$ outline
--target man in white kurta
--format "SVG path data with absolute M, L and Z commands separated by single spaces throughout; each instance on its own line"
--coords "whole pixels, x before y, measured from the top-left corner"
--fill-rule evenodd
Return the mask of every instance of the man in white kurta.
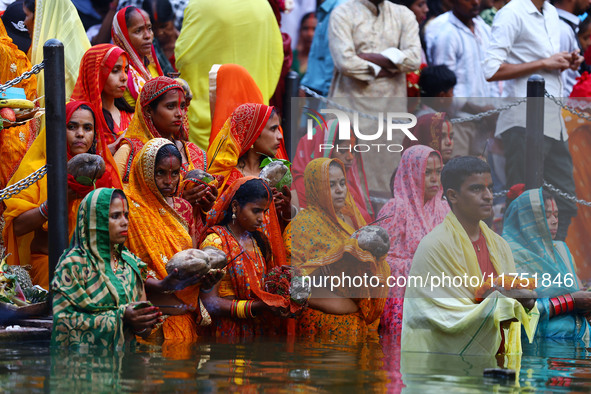
M 349 0 L 332 11 L 329 24 L 329 45 L 334 64 L 334 72 L 329 95 L 333 97 L 346 97 L 346 100 L 337 100 L 349 107 L 363 113 L 375 115 L 380 112 L 407 112 L 406 100 L 407 94 L 406 73 L 419 68 L 421 59 L 421 46 L 419 36 L 419 28 L 414 13 L 404 6 L 381 0 Z M 368 151 L 361 151 L 367 176 L 369 191 L 388 192 L 389 179 L 400 158 L 400 152 L 395 153 L 373 148 Z M 374 140 L 357 142 L 388 145 L 401 143 L 404 136 L 401 132 L 395 132 L 392 139 L 386 139 L 386 133 Z M 368 120 L 360 116 L 360 128 L 366 134 L 376 133 L 377 122 Z

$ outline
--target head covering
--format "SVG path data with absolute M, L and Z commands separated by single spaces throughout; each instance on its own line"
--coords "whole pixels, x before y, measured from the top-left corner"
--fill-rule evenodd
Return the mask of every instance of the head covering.
M 145 84 L 141 92 L 139 103 L 141 105 L 136 105 L 135 114 L 126 132 L 126 138 L 138 140 L 143 144 L 153 138 L 163 138 L 154 125 L 152 119 L 148 114 L 147 108 L 149 104 L 157 98 L 169 91 L 175 89 L 180 90 L 184 97 L 184 91 L 181 85 L 172 78 L 162 76 L 150 80 Z M 186 141 L 188 137 L 188 125 L 185 114 L 183 117 L 183 121 L 178 139 Z
M 341 161 L 336 159 L 320 158 L 311 161 L 307 166 L 304 174 L 307 203 L 307 208 L 301 211 L 291 222 L 292 242 L 292 261 L 294 265 L 305 265 L 310 260 L 316 259 L 340 244 L 366 223 L 356 206 L 350 193 L 348 191 L 345 198 L 345 205 L 338 215 L 334 208 L 331 195 L 329 175 L 330 163 L 337 163 L 345 175 L 345 168 Z M 340 214 L 346 215 L 351 219 L 353 226 L 349 225 Z M 309 267 L 309 274 L 320 266 Z
M 27 29 L 24 23 L 26 16 L 23 10 L 23 0 L 18 0 L 8 6 L 1 18 L 5 28 L 5 31 L 20 51 L 27 53 L 31 45 L 31 38 Z
M 274 265 L 279 266 L 285 264 L 286 260 L 285 251 L 283 240 L 277 219 L 277 214 L 272 194 L 268 197 L 270 202 L 268 209 L 268 213 L 265 214 L 263 225 L 261 231 L 269 241 L 273 257 Z M 255 177 L 241 177 L 226 188 L 223 193 L 219 196 L 214 205 L 207 215 L 207 225 L 210 227 L 220 223 L 224 218 L 227 210 L 237 190 L 247 181 L 251 179 L 259 179 Z
M 320 126 L 316 126 L 314 135 L 312 139 L 308 139 L 306 135 L 301 138 L 298 144 L 293 161 L 293 165 L 291 169 L 293 177 L 293 185 L 298 193 L 298 202 L 301 209 L 307 206 L 304 183 L 304 172 L 307 164 L 313 159 L 322 157 L 326 158 L 330 157 L 332 150 L 320 150 L 321 145 L 329 144 L 336 145 L 337 139 L 338 121 L 334 120 L 329 120 L 327 124 L 327 128 Z M 367 182 L 361 156 L 353 152 L 354 158 L 351 168 L 346 168 L 347 187 L 366 222 L 373 221 L 371 206 L 369 198 Z M 359 176 L 360 171 L 363 176 L 363 181 Z
M 264 100 L 261 92 L 256 83 L 246 68 L 237 64 L 226 64 L 220 65 L 213 65 L 209 73 L 209 98 L 212 122 L 211 127 L 211 133 L 209 139 L 210 144 L 213 142 L 226 121 L 237 107 L 242 104 L 249 103 L 267 104 Z
M 130 70 L 128 84 L 128 88 L 134 99 L 136 100 L 144 83 L 153 77 L 144 61 L 144 57 L 138 53 L 131 43 L 127 24 L 125 18 L 125 14 L 130 5 L 118 11 L 113 21 L 112 32 L 111 32 L 113 41 L 116 45 L 124 49 L 128 55 L 130 60 Z M 155 52 L 154 46 L 152 44 L 151 54 L 147 57 L 150 64 L 155 66 L 159 75 L 163 75 L 162 71 Z M 141 12 L 137 7 L 135 12 Z M 132 68 L 136 71 L 134 75 Z
M 528 190 L 511 202 L 505 213 L 502 236 L 510 245 L 518 272 L 523 272 L 532 275 L 536 273 L 540 275 L 548 273 L 552 279 L 562 278 L 563 286 L 554 286 L 554 282 L 549 286 L 538 286 L 536 291 L 540 297 L 550 297 L 579 290 L 578 282 L 572 259 L 563 242 L 553 241 L 546 218 L 542 188 Z M 567 274 L 573 279 L 572 286 L 566 286 L 564 279 Z
M 66 104 L 66 125 L 68 124 L 74 112 L 75 112 L 83 105 L 87 106 L 92 110 L 93 106 L 90 102 L 84 101 L 72 101 Z M 95 153 L 97 149 L 97 143 L 96 122 L 95 118 L 95 131 L 93 134 L 93 142 L 91 147 L 88 153 Z M 74 157 L 71 153 L 69 143 L 67 149 L 67 156 L 68 160 Z M 93 119 L 96 116 L 93 111 Z
M 393 192 L 394 198 L 390 199 L 378 214 L 378 218 L 387 218 L 377 223 L 389 233 L 391 245 L 388 255 L 388 261 L 391 267 L 393 275 L 408 275 L 413 256 L 422 238 L 436 226 L 442 222 L 450 209 L 448 203 L 442 199 L 443 190 L 441 186 L 434 197 L 424 203 L 425 183 L 425 175 L 428 158 L 434 153 L 441 163 L 441 157 L 438 152 L 424 145 L 416 145 L 405 150 L 398 167 L 394 183 Z
M 417 141 L 413 141 L 406 137 L 405 137 L 402 143 L 404 150 L 415 145 L 425 145 L 430 147 L 435 150 L 440 151 L 443 125 L 446 120 L 446 113 L 442 112 L 434 113 L 424 115 L 419 118 L 416 125 L 412 130 L 413 135 L 417 138 Z
M 108 143 L 114 142 L 116 138 L 109 128 L 103 114 L 102 98 L 101 95 L 108 77 L 119 58 L 128 55 L 120 48 L 111 44 L 100 44 L 90 48 L 84 55 L 80 63 L 80 69 L 77 81 L 72 94 L 72 100 L 81 100 L 91 102 L 97 119 L 95 129 L 106 138 Z
M 235 170 L 239 158 L 249 150 L 260 135 L 271 115 L 273 108 L 262 104 L 247 103 L 239 106 L 226 121 L 222 129 L 208 149 L 207 154 L 207 159 L 209 163 L 208 171 L 212 174 L 224 176 L 224 181 L 221 188 L 222 192 L 226 186 L 231 184 L 230 177 L 232 170 Z
M 435 152 L 437 159 L 441 162 L 441 157 L 438 152 L 424 145 L 416 145 L 405 150 L 398 167 L 393 188 L 394 198 L 390 199 L 379 212 L 378 218 L 386 218 L 377 223 L 387 231 L 390 238 L 391 245 L 387 255 L 387 260 L 393 276 L 408 276 L 415 252 L 421 240 L 434 228 L 443 221 L 450 208 L 447 202 L 441 198 L 443 191 L 441 185 L 436 195 L 425 203 L 424 199 L 425 185 L 425 175 L 428 157 Z M 405 291 L 404 287 L 397 286 L 390 289 L 390 296 L 386 302 L 381 321 L 382 329 L 390 334 L 399 335 L 402 325 L 403 296 Z
M 288 307 L 289 303 L 284 297 L 276 294 L 267 293 L 261 285 L 260 278 L 256 275 L 255 268 L 251 263 L 239 262 L 245 271 L 240 275 L 233 275 L 235 281 L 242 282 L 236 286 L 238 292 L 247 292 L 252 291 L 257 297 L 268 305 L 275 306 Z M 257 179 L 262 182 L 261 178 L 251 177 L 243 177 L 232 184 L 217 200 L 214 206 L 208 213 L 208 226 L 212 227 L 219 223 L 223 220 L 232 201 L 237 191 L 248 181 Z M 274 267 L 283 265 L 285 261 L 276 259 L 277 253 L 276 248 L 283 247 L 282 243 L 278 244 L 273 244 L 272 240 L 269 240 L 273 255 L 273 261 L 266 261 L 266 272 L 268 272 Z M 269 210 L 274 209 L 273 198 L 272 194 L 268 194 L 269 206 Z M 225 232 L 214 228 L 215 232 L 219 235 L 223 237 Z M 227 255 L 229 262 L 239 255 Z M 266 238 L 264 230 L 257 230 L 262 236 Z M 239 297 L 245 294 L 238 294 Z
M 128 187 L 126 191 L 129 201 L 130 214 L 129 235 L 128 241 L 129 249 L 148 265 L 158 279 L 162 279 L 167 276 L 166 264 L 170 258 L 179 252 L 193 247 L 188 225 L 181 215 L 167 202 L 158 189 L 154 179 L 157 152 L 165 145 L 175 145 L 167 139 L 159 138 L 153 138 L 146 143 L 133 162 Z M 193 312 L 182 315 L 169 317 L 164 321 L 163 330 L 165 338 L 180 338 L 192 340 L 197 339 L 196 325 L 197 317 Z M 199 292 L 195 285 L 174 294 L 186 304 L 197 306 L 198 302 Z
M 77 80 L 81 60 L 84 54 L 91 46 L 77 11 L 71 0 L 36 0 L 34 30 L 30 52 L 30 60 L 33 65 L 40 63 L 44 60 L 43 49 L 44 43 L 50 39 L 57 39 L 63 43 L 64 49 L 66 82 L 65 97 L 70 97 Z M 39 96 L 44 96 L 44 73 L 39 73 L 37 77 L 37 92 Z M 40 106 L 44 106 L 43 100 Z
M 127 283 L 123 283 L 119 276 L 114 273 L 111 267 L 111 245 L 109 233 L 109 214 L 112 197 L 116 189 L 99 188 L 88 194 L 80 205 L 74 233 L 69 247 L 59 260 L 52 285 L 54 296 L 54 318 L 53 343 L 66 345 L 83 344 L 90 344 L 121 347 L 125 341 L 124 332 L 123 315 L 127 306 L 132 302 L 139 301 L 143 293 L 143 281 L 140 270 L 146 266 L 122 245 L 116 245 L 122 258 L 118 264 L 128 266 L 130 270 L 124 270 L 122 275 L 126 275 Z M 85 325 L 79 324 L 79 318 L 84 318 Z

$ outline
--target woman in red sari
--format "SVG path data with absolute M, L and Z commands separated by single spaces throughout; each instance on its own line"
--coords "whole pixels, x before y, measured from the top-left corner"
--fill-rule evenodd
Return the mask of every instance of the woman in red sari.
M 223 176 L 223 181 L 220 189 L 221 193 L 228 189 L 236 181 L 246 176 L 253 176 L 258 177 L 261 171 L 260 164 L 265 157 L 274 157 L 283 144 L 283 138 L 279 125 L 279 117 L 273 107 L 260 104 L 247 103 L 239 106 L 233 113 L 208 149 L 208 172 L 214 175 Z M 274 257 L 282 265 L 286 262 L 285 249 L 283 242 L 282 230 L 291 219 L 291 197 L 288 187 L 281 191 L 273 190 L 274 201 L 265 217 L 263 229 L 270 242 Z
M 127 6 L 118 11 L 118 12 L 113 20 L 112 35 L 113 42 L 127 53 L 130 65 L 128 75 L 127 89 L 125 92 L 125 100 L 131 107 L 135 107 L 136 102 L 145 83 L 155 77 L 164 75 L 157 58 L 153 43 L 154 35 L 150 18 L 147 12 L 141 9 L 131 6 Z
M 71 99 L 77 101 L 87 101 L 92 103 L 97 119 L 96 129 L 98 133 L 104 135 L 109 148 L 114 152 L 116 141 L 130 124 L 133 112 L 123 99 L 123 95 L 127 81 L 128 57 L 122 49 L 110 44 L 101 44 L 92 47 L 85 53 L 81 61 L 78 78 Z
M 49 285 L 47 220 L 50 213 L 47 208 L 47 176 L 43 178 L 9 199 L 5 200 L 6 208 L 4 215 L 6 223 L 3 234 L 4 241 L 9 254 L 8 263 L 12 265 L 32 265 L 31 276 L 34 284 L 38 284 L 47 289 Z M 106 173 L 95 182 L 97 187 L 121 187 L 121 182 L 112 157 L 104 139 L 100 134 L 95 132 L 96 117 L 91 108 L 91 103 L 76 101 L 66 104 L 66 126 L 67 154 L 68 160 L 80 153 L 90 153 L 100 155 L 106 163 Z M 25 155 L 9 184 L 13 184 L 23 179 L 46 164 L 46 134 L 44 128 Z M 70 234 L 74 230 L 79 203 L 85 195 L 91 191 L 94 187 L 81 185 L 70 175 L 68 180 L 69 194 L 69 221 Z
M 208 235 L 201 244 L 201 248 L 212 246 L 225 252 L 229 261 L 224 278 L 210 291 L 205 291 L 202 295 L 203 302 L 213 318 L 214 323 L 211 328 L 211 334 L 218 337 L 241 338 L 263 335 L 267 336 L 284 334 L 286 328 L 274 314 L 286 316 L 289 311 L 287 302 L 282 296 L 267 293 L 264 288 L 264 279 L 270 270 L 277 266 L 270 249 L 270 244 L 261 229 L 264 219 L 264 213 L 268 208 L 272 199 L 272 191 L 265 181 L 254 177 L 243 177 L 232 184 L 218 200 L 208 216 Z

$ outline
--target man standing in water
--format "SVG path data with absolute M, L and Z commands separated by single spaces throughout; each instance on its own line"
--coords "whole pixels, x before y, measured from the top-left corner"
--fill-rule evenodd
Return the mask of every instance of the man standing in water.
M 443 189 L 452 211 L 447 215 L 443 223 L 434 228 L 420 243 L 414 256 L 405 295 L 401 345 L 403 351 L 449 353 L 464 355 L 494 355 L 498 352 L 520 351 L 521 324 L 531 341 L 535 330 L 539 314 L 536 307 L 536 295 L 533 291 L 519 288 L 516 282 L 511 291 L 489 278 L 516 272 L 514 262 L 509 245 L 482 221 L 492 215 L 492 180 L 489 166 L 478 158 L 465 156 L 450 160 L 445 166 L 441 175 Z M 510 282 L 512 277 L 507 276 L 504 285 Z

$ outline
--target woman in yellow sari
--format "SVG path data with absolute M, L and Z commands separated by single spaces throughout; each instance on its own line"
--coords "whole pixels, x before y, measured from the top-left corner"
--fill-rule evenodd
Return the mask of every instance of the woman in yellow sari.
M 50 39 L 58 39 L 64 47 L 66 85 L 65 94 L 68 99 L 72 93 L 78 76 L 80 62 L 85 52 L 90 48 L 90 44 L 76 8 L 70 0 L 35 0 L 35 10 L 23 7 L 27 17 L 25 25 L 29 19 L 35 22 L 31 25 L 27 25 L 32 41 L 28 56 L 34 66 L 44 60 L 43 47 L 46 41 Z M 45 94 L 44 85 L 44 72 L 37 74 L 37 92 L 40 97 Z M 41 102 L 42 107 L 45 102 Z
M 3 237 L 7 250 L 11 255 L 7 258 L 10 265 L 32 265 L 31 276 L 33 283 L 48 289 L 49 281 L 48 267 L 47 218 L 52 213 L 47 211 L 47 176 L 43 178 L 9 199 L 5 200 L 6 208 L 4 218 L 6 223 L 3 233 Z M 121 187 L 121 182 L 105 140 L 94 129 L 96 117 L 89 102 L 77 101 L 66 104 L 66 138 L 68 145 L 67 154 L 69 159 L 80 153 L 91 153 L 100 155 L 106 163 L 106 173 L 96 182 L 99 187 Z M 26 177 L 46 164 L 46 135 L 44 129 L 26 154 L 9 184 L 13 184 Z M 70 190 L 79 192 L 71 193 L 69 200 L 70 235 L 74 230 L 79 201 L 91 190 L 79 184 L 73 179 L 68 179 L 68 185 Z
M 321 158 L 310 161 L 305 170 L 305 191 L 308 204 L 291 222 L 291 252 L 292 264 L 302 268 L 305 275 L 316 276 L 341 276 L 343 255 L 348 255 L 361 262 L 375 264 L 376 274 L 389 275 L 387 264 L 382 260 L 383 265 L 374 261 L 367 252 L 362 252 L 350 238 L 354 232 L 366 224 L 346 187 L 345 169 L 343 163 L 337 159 Z M 308 309 L 300 316 L 297 326 L 298 335 L 302 336 L 338 339 L 362 339 L 368 334 L 377 336 L 376 329 L 385 299 L 356 299 L 333 293 L 322 287 L 313 287 Z
M 180 178 L 180 153 L 173 143 L 163 138 L 155 138 L 146 143 L 134 161 L 126 194 L 129 199 L 130 218 L 128 243 L 130 251 L 147 264 L 152 276 L 159 280 L 167 276 L 166 263 L 177 253 L 195 246 L 191 237 L 192 215 L 192 208 L 187 201 L 176 196 Z M 193 341 L 197 339 L 197 328 L 202 319 L 199 301 L 199 287 L 195 285 L 162 298 L 161 303 L 174 308 L 160 308 L 169 316 L 158 329 L 152 333 L 151 340 L 157 341 L 166 340 L 180 340 Z

